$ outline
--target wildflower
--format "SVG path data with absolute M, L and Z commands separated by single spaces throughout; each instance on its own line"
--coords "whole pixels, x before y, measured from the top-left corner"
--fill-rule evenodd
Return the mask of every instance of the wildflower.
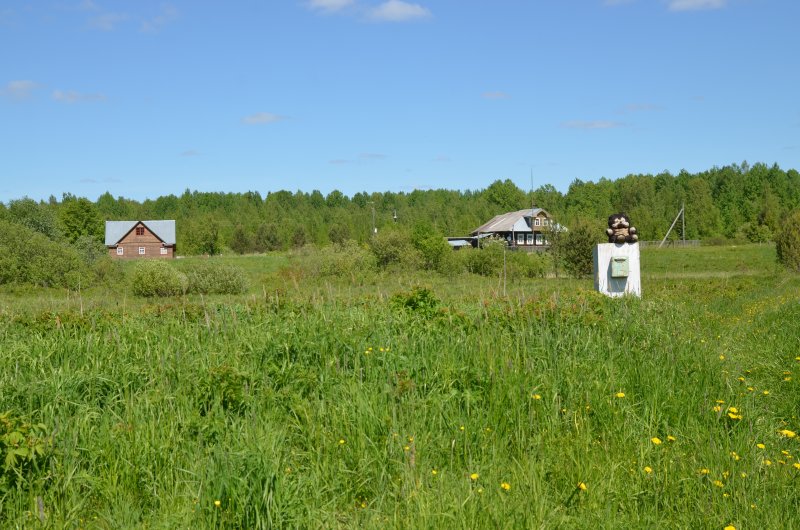
M 718 405 L 714 407 L 713 408 L 712 410 L 717 413 L 721 412 L 721 406 Z
M 729 418 L 733 420 L 740 420 L 742 419 L 742 415 L 736 414 L 729 412 L 728 415 Z
M 415 437 L 411 436 L 407 438 L 409 443 L 413 443 L 414 442 L 414 438 Z
M 652 439 L 651 437 L 651 441 L 654 445 L 658 445 L 662 444 L 662 442 L 658 437 L 653 437 Z
M 800 470 L 800 462 L 795 462 L 793 465 L 793 467 L 799 470 Z
M 724 486 L 724 485 L 720 480 L 717 480 L 713 481 L 713 483 L 716 487 L 723 488 Z
M 728 411 L 732 413 L 737 414 L 739 412 L 737 408 L 735 407 L 729 407 Z
M 747 389 L 749 392 L 753 392 L 755 390 L 754 387 L 750 386 L 748 386 Z
M 727 479 L 730 475 L 730 472 L 728 471 L 724 471 L 722 474 L 723 478 Z
M 585 491 L 589 490 L 588 489 L 587 485 L 583 482 L 579 482 L 577 485 L 577 489 L 578 489 L 585 492 Z
M 434 476 L 435 476 L 439 473 L 438 472 L 435 468 L 431 470 L 431 474 Z
M 221 506 L 221 501 L 219 500 L 215 500 L 214 502 L 214 506 L 218 508 Z
M 618 392 L 617 394 L 616 392 L 616 397 L 621 399 L 625 397 L 625 393 L 623 392 Z
M 767 394 L 768 396 L 770 392 L 767 390 L 765 390 L 761 393 L 766 396 Z
M 338 445 L 344 445 L 346 443 L 344 439 L 340 439 L 338 443 L 340 444 Z
M 674 442 L 676 441 L 676 437 L 672 436 L 673 435 L 669 435 L 668 434 L 667 439 L 669 442 Z
M 783 430 L 778 431 L 779 433 L 787 438 L 794 438 L 796 435 L 796 433 L 792 431 L 787 429 L 783 429 Z
M 727 525 L 729 526 L 724 527 L 724 530 L 736 530 L 736 527 L 732 525 Z
M 706 468 L 703 468 L 698 471 L 701 475 L 708 475 L 710 472 L 710 470 Z
M 782 450 L 781 453 L 785 456 L 791 456 L 789 452 L 785 450 Z
M 408 451 L 410 450 L 410 446 L 406 445 L 404 447 L 404 451 Z
M 734 460 L 738 461 L 739 459 L 740 461 L 740 456 L 734 451 L 733 451 L 730 453 Z
M 478 480 L 479 476 L 479 474 L 477 473 L 473 473 L 470 475 L 470 479 L 473 481 L 474 481 Z
M 464 431 L 465 429 L 465 428 L 463 425 L 459 427 L 460 431 Z
M 726 402 L 723 400 L 717 399 L 716 402 L 718 404 L 723 404 Z
M 742 478 L 746 478 L 747 477 L 747 473 L 745 472 L 741 472 L 740 475 Z
M 367 507 L 367 505 L 365 501 L 362 501 L 360 506 L 361 506 L 362 510 L 363 509 Z
M 764 464 L 767 466 L 771 466 L 772 464 L 771 460 L 767 459 L 768 460 L 764 460 Z
M 651 467 L 647 466 L 646 465 L 643 469 L 644 472 L 648 474 L 651 474 L 652 472 L 653 471 Z
M 765 449 L 765 444 L 761 443 L 757 443 L 756 446 L 757 448 L 761 449 Z
M 500 486 L 503 490 L 508 491 L 511 489 L 511 485 L 507 482 L 502 482 Z
M 786 377 L 785 376 L 783 380 L 789 382 L 787 381 L 791 381 L 793 379 L 789 376 Z
M 533 394 L 532 397 L 535 400 L 541 400 L 542 398 L 543 397 L 539 394 Z
M 745 380 L 745 378 L 741 376 L 739 378 L 738 376 L 738 380 L 741 382 L 744 382 Z
M 719 359 L 721 360 L 725 360 L 725 356 L 723 355 L 719 355 Z
M 477 493 L 480 494 L 482 494 L 484 490 L 482 489 L 484 488 L 480 487 L 477 489 Z

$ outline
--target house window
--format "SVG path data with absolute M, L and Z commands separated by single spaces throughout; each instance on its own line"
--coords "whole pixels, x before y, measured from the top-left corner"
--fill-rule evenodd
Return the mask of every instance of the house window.
M 145 231 L 145 228 L 141 226 L 137 227 L 136 226 L 135 233 L 137 236 L 141 236 L 144 235 Z M 141 252 L 139 253 L 144 253 L 142 252 Z
M 524 245 L 525 238 L 525 234 L 519 233 L 517 235 L 517 245 Z
M 533 245 L 533 240 L 534 242 L 533 235 L 534 234 L 526 234 L 526 244 L 529 245 Z
M 543 226 L 548 226 L 549 224 L 549 220 L 547 219 L 543 219 L 542 222 Z
M 161 247 L 160 250 L 160 254 L 163 255 L 167 255 L 168 253 L 167 248 L 165 247 Z
M 139 247 L 138 250 L 139 255 L 145 255 L 145 247 Z
M 536 236 L 536 245 L 543 245 L 544 243 L 544 239 L 543 234 L 539 233 L 537 233 Z
M 124 253 L 124 248 L 120 246 L 119 245 L 116 249 L 116 253 L 118 256 L 122 256 Z
M 541 222 L 540 217 L 539 219 L 538 217 L 534 219 L 534 226 L 540 226 Z

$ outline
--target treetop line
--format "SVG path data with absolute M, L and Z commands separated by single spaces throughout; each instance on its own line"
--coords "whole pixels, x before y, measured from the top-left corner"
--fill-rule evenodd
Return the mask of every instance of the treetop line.
M 140 202 L 104 193 L 95 202 L 66 193 L 61 200 L 37 201 L 23 198 L 0 204 L 0 218 L 24 225 L 53 239 L 63 239 L 73 242 L 84 236 L 102 240 L 104 221 L 132 219 L 175 219 L 177 224 L 177 244 L 182 253 L 190 254 L 227 248 L 235 252 L 258 252 L 287 249 L 308 244 L 324 245 L 353 239 L 362 242 L 373 236 L 373 231 L 422 230 L 441 235 L 465 234 L 499 213 L 535 206 L 546 209 L 556 221 L 568 226 L 580 220 L 603 228 L 609 212 L 624 212 L 635 220 L 640 240 L 659 240 L 668 230 L 676 213 L 685 202 L 686 228 L 673 230 L 674 237 L 690 239 L 733 238 L 755 242 L 769 241 L 786 215 L 800 207 L 800 173 L 794 169 L 784 170 L 776 165 L 742 163 L 695 173 L 630 175 L 616 180 L 601 179 L 597 182 L 574 181 L 564 194 L 548 183 L 526 193 L 510 180 L 497 180 L 481 191 L 417 190 L 410 192 L 356 193 L 351 198 L 336 190 L 324 195 L 320 191 L 304 192 L 276 191 L 263 196 L 257 192 L 234 193 L 186 191 L 179 196 L 169 195 Z

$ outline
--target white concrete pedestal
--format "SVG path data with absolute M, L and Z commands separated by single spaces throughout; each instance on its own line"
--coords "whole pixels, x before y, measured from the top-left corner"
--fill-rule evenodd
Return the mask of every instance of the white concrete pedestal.
M 641 298 L 640 254 L 638 243 L 608 243 L 596 245 L 593 252 L 594 264 L 594 286 L 596 290 L 610 297 L 618 297 L 626 295 L 634 295 Z M 613 257 L 627 257 L 628 265 L 628 277 L 612 277 L 612 268 L 611 263 Z

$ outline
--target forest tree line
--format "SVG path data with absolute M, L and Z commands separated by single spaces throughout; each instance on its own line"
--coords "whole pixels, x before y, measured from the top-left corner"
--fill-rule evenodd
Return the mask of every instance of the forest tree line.
M 0 204 L 0 220 L 24 226 L 54 241 L 68 242 L 87 249 L 102 242 L 105 220 L 175 219 L 178 254 L 256 253 L 302 247 L 309 244 L 320 246 L 352 240 L 362 243 L 370 239 L 374 226 L 379 232 L 425 232 L 432 236 L 464 236 L 496 214 L 536 206 L 548 210 L 557 222 L 569 228 L 573 224 L 596 226 L 599 239 L 609 213 L 626 212 L 644 240 L 662 239 L 684 202 L 686 209 L 686 239 L 710 239 L 714 238 L 758 242 L 771 241 L 785 216 L 800 207 L 800 173 L 796 170 L 745 162 L 692 174 L 688 172 L 631 175 L 615 180 L 601 179 L 597 182 L 574 180 L 564 194 L 548 183 L 528 192 L 521 189 L 510 180 L 497 180 L 481 191 L 417 190 L 410 192 L 357 193 L 351 197 L 335 190 L 325 195 L 316 190 L 309 192 L 276 191 L 263 196 L 257 191 L 237 193 L 186 191 L 179 196 L 167 195 L 141 202 L 105 193 L 93 201 L 70 194 L 40 202 L 25 197 Z M 670 237 L 682 238 L 680 222 Z

